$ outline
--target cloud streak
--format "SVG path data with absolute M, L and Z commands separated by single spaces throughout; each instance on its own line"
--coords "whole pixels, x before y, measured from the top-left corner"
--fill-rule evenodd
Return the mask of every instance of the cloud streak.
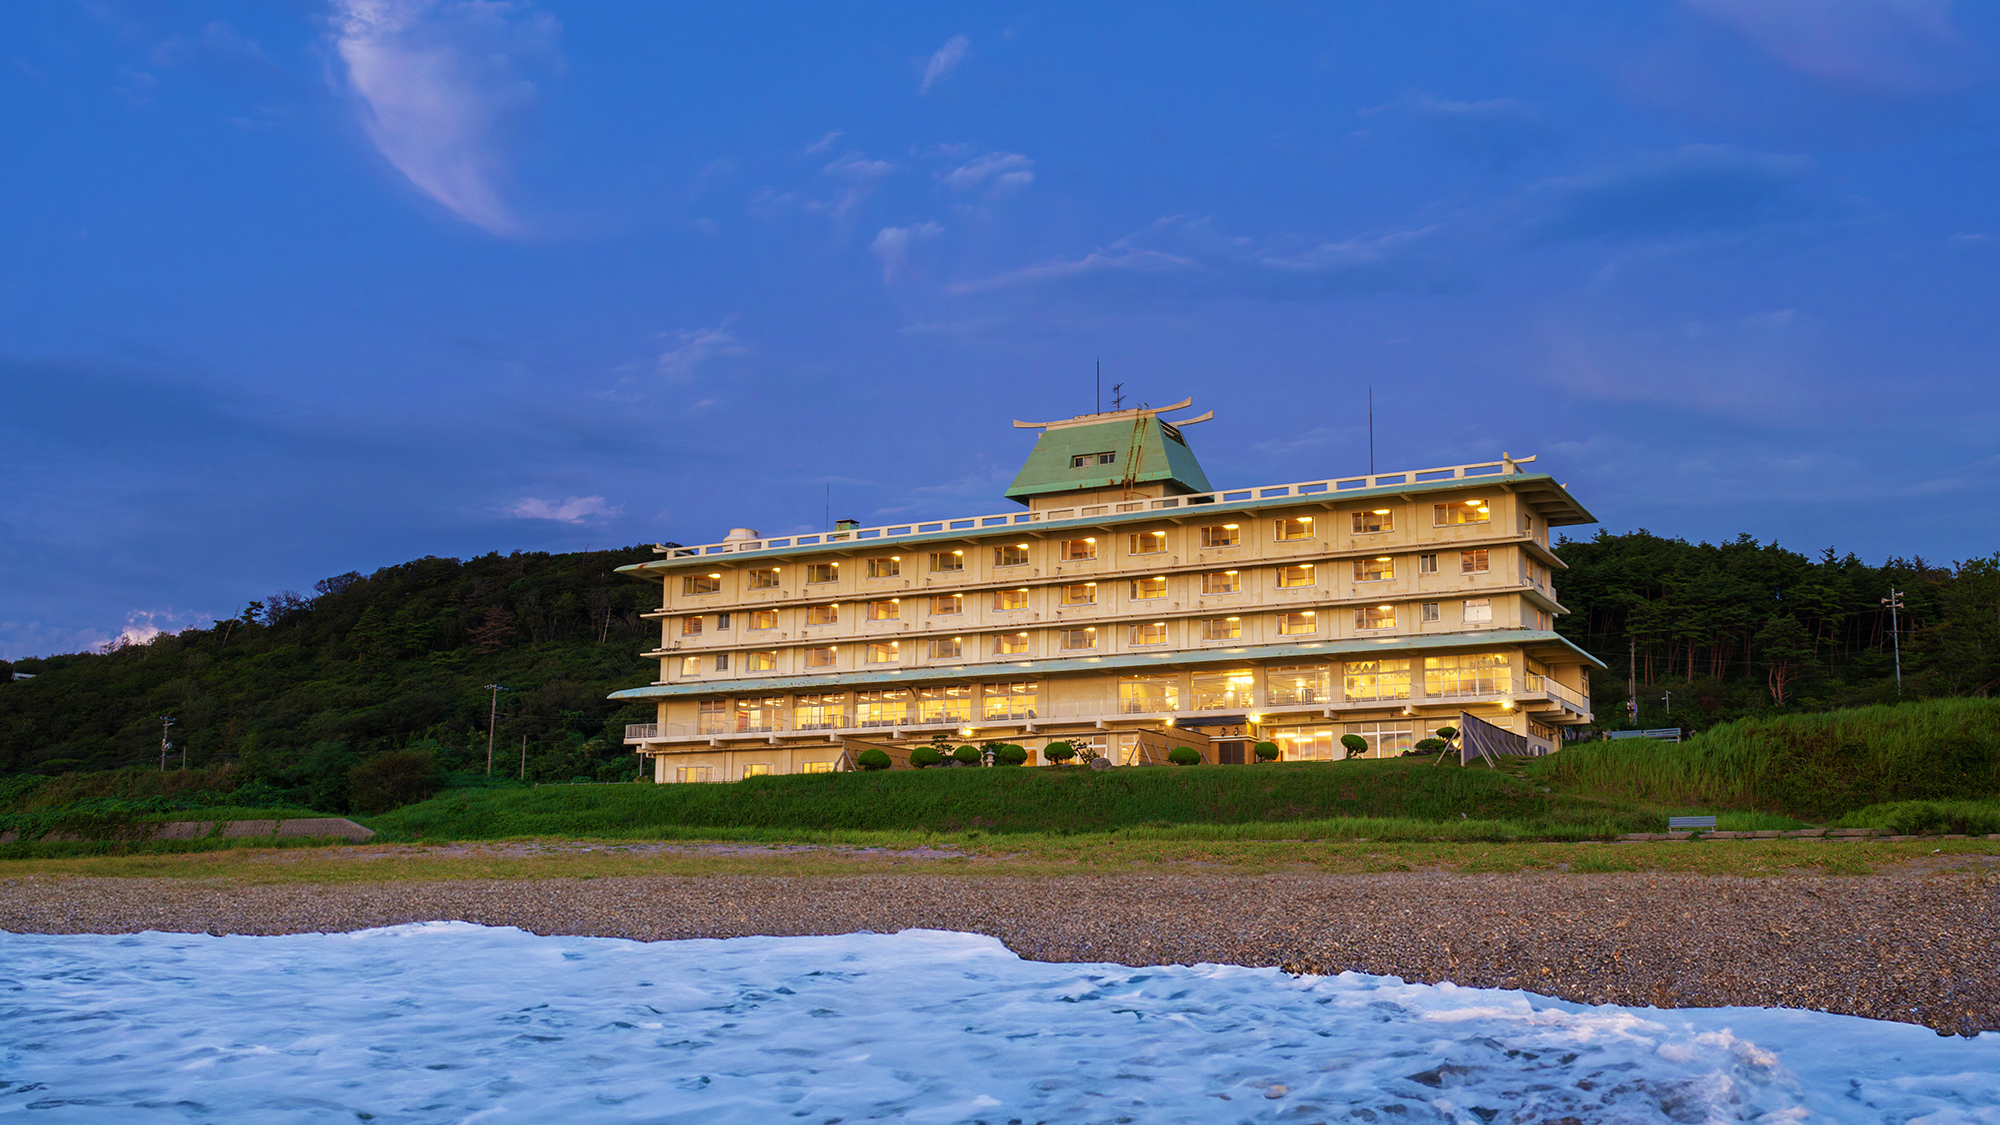
M 1034 181 L 1034 161 L 1021 153 L 993 152 L 979 157 L 940 175 L 940 180 L 948 186 L 960 191 L 972 191 L 984 188 L 998 193 L 1026 187 Z
M 708 362 L 719 357 L 744 355 L 750 352 L 725 326 L 719 326 L 677 333 L 675 345 L 661 354 L 658 359 L 658 369 L 662 375 L 675 379 L 691 378 Z
M 969 52 L 970 40 L 964 35 L 955 35 L 929 57 L 924 70 L 919 90 L 920 94 L 929 94 L 935 83 L 950 75 L 964 60 Z
M 529 497 L 518 500 L 505 509 L 507 514 L 517 518 L 547 520 L 579 525 L 592 516 L 613 517 L 621 514 L 621 509 L 608 503 L 603 496 L 594 496 L 572 497 L 558 501 Z
M 1826 82 L 1893 94 L 1927 93 L 1958 86 L 1970 76 L 1965 42 L 1953 24 L 1949 0 L 1686 0 L 1688 5 L 1728 25 L 1785 66 Z
M 414 185 L 464 220 L 499 236 L 516 237 L 525 228 L 501 195 L 499 183 L 506 171 L 505 142 L 538 100 L 537 75 L 561 71 L 563 60 L 554 43 L 561 28 L 553 17 L 517 0 L 333 0 L 334 43 L 361 111 L 362 124 L 381 155 Z
M 871 244 L 870 249 L 882 263 L 884 282 L 892 282 L 909 268 L 910 252 L 914 243 L 936 237 L 943 233 L 943 227 L 935 222 L 928 221 L 903 227 L 886 227 L 881 230 Z

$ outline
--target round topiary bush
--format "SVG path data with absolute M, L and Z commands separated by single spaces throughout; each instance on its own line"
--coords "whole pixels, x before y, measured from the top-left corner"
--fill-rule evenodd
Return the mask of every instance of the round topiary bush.
M 1358 735 L 1351 734 L 1342 736 L 1340 740 L 1341 744 L 1346 751 L 1348 757 L 1359 757 L 1366 753 L 1368 746 L 1366 739 Z
M 913 768 L 922 769 L 940 765 L 944 760 L 944 755 L 938 747 L 926 745 L 914 748 L 910 755 L 910 763 Z
M 870 747 L 860 752 L 856 759 L 857 763 L 862 770 L 873 771 L 890 769 L 893 761 L 886 752 L 878 748 Z
M 1260 741 L 1253 748 L 1255 757 L 1259 761 L 1275 761 L 1282 757 L 1281 747 L 1270 741 Z
M 1018 767 L 1025 765 L 1028 759 L 1027 751 L 1022 747 L 1012 744 L 1000 744 L 993 748 L 994 758 L 997 765 Z
M 982 754 L 979 748 L 971 745 L 961 745 L 952 751 L 951 756 L 955 761 L 964 765 L 973 766 L 979 765 L 982 760 Z
M 1448 725 L 1438 728 L 1435 733 L 1437 737 L 1448 742 L 1459 734 L 1457 728 Z
M 1426 738 L 1415 743 L 1414 748 L 1418 751 L 1428 753 L 1436 753 L 1445 749 L 1447 744 L 1444 740 L 1437 738 Z
M 1042 752 L 1045 759 L 1053 763 L 1060 765 L 1076 757 L 1076 751 L 1072 744 L 1066 741 L 1055 741 L 1046 745 Z
M 1176 765 L 1185 766 L 1199 765 L 1203 760 L 1199 752 L 1190 747 L 1184 746 L 1179 746 L 1172 749 L 1168 755 L 1169 761 Z

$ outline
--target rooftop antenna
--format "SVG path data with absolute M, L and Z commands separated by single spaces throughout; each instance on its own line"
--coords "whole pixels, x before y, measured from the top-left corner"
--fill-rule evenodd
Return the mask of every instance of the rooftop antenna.
M 1113 387 L 1113 403 L 1114 411 L 1121 410 L 1124 399 L 1122 392 L 1123 383 L 1115 383 Z
M 826 494 L 825 507 L 823 515 L 823 533 L 830 531 L 830 495 L 831 487 L 829 482 L 826 489 Z
M 1368 407 L 1367 411 L 1368 419 L 1369 453 L 1369 472 L 1372 477 L 1375 472 L 1375 450 L 1372 403 L 1372 384 L 1368 390 Z
M 1101 413 L 1102 409 L 1101 364 L 1101 356 L 1096 361 L 1096 395 L 1095 408 L 1096 412 Z

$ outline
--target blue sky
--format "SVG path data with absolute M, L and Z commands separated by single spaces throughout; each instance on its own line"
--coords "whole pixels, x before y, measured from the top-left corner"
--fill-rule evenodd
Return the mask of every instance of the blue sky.
M 716 539 L 738 524 L 773 533 L 819 527 L 829 485 L 837 518 L 990 512 L 1034 437 L 1007 424 L 1091 411 L 1094 363 L 1136 403 L 1193 398 L 1218 416 L 1189 434 L 1218 486 L 1311 479 L 1365 469 L 1368 388 L 1382 470 L 1534 453 L 1615 531 L 1774 539 L 1794 548 L 1961 560 L 1998 549 L 1994 281 L 2000 262 L 2000 7 L 1916 0 L 1304 4 L 690 5 L 454 0 L 31 0 L 11 7 L 0 70 L 0 657 L 66 651 L 231 614 L 253 597 L 420 556 Z

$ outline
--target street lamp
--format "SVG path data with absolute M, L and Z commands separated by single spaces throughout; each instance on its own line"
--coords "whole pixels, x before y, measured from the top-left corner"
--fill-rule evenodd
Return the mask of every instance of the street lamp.
M 484 686 L 492 693 L 489 714 L 489 741 L 486 768 L 486 773 L 490 777 L 492 773 L 495 728 L 497 721 L 497 694 L 499 690 L 507 690 L 501 685 L 490 683 Z

